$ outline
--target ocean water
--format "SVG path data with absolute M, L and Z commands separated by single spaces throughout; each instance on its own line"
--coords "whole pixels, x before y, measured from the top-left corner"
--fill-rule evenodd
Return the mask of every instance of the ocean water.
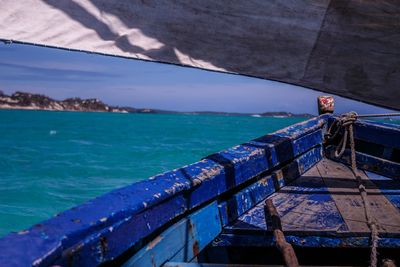
M 59 212 L 116 188 L 121 187 L 171 169 L 194 162 L 212 153 L 266 134 L 305 119 L 305 118 L 263 118 L 208 115 L 171 115 L 63 112 L 0 110 L 0 237 L 11 231 L 18 231 L 50 217 Z

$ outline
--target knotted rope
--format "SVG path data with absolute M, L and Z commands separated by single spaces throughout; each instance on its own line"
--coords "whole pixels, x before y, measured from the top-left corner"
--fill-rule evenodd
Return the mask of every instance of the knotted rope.
M 367 192 L 361 177 L 358 173 L 356 162 L 356 155 L 354 137 L 353 123 L 360 117 L 356 112 L 350 112 L 345 114 L 340 117 L 332 124 L 328 130 L 327 138 L 331 140 L 335 138 L 341 129 L 344 129 L 344 133 L 342 138 L 339 144 L 336 149 L 334 154 L 337 158 L 342 156 L 345 150 L 348 141 L 349 139 L 349 143 L 351 151 L 351 169 L 354 176 L 357 182 L 359 191 L 361 196 L 365 212 L 365 216 L 367 221 L 367 224 L 371 231 L 371 243 L 370 266 L 373 267 L 377 267 L 377 251 L 379 235 L 378 230 L 378 224 L 374 217 L 372 216 L 370 208 L 370 203 L 367 196 Z M 335 132 L 332 134 L 332 130 L 336 128 Z

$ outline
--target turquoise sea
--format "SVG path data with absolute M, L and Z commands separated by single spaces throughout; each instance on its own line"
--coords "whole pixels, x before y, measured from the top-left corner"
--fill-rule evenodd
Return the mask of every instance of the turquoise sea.
M 114 189 L 171 169 L 194 162 L 212 153 L 260 136 L 305 119 L 306 118 L 282 118 L 205 115 L 124 114 L 108 113 L 59 112 L 0 110 L 0 237 L 11 231 L 19 231 L 33 224 L 48 218 L 59 212 Z

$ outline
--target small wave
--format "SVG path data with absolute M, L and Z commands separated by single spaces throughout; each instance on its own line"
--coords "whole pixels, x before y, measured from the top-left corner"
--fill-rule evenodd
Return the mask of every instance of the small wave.
M 55 130 L 50 130 L 49 134 L 52 135 L 58 134 L 57 133 L 57 131 Z
M 289 116 L 283 115 L 275 115 L 271 117 L 275 118 L 286 118 Z
M 79 144 L 84 145 L 93 145 L 94 143 L 90 141 L 82 140 L 77 140 L 74 139 L 70 140 L 70 142 Z

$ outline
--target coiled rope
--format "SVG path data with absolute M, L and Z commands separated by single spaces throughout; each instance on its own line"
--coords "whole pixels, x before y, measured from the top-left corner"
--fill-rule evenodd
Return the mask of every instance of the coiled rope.
M 377 251 L 379 235 L 378 228 L 378 224 L 375 218 L 372 216 L 370 208 L 370 203 L 367 196 L 367 192 L 361 177 L 358 173 L 356 162 L 356 156 L 353 125 L 356 120 L 361 116 L 354 112 L 349 112 L 339 117 L 329 128 L 327 138 L 331 140 L 335 138 L 341 129 L 344 129 L 344 133 L 342 138 L 339 144 L 336 149 L 334 154 L 337 158 L 342 156 L 345 150 L 348 141 L 349 139 L 349 143 L 351 151 L 351 170 L 357 182 L 359 191 L 361 196 L 365 212 L 365 216 L 367 221 L 367 224 L 371 231 L 371 242 L 370 265 L 372 267 L 377 267 Z M 337 128 L 333 134 L 331 133 L 334 128 Z M 367 117 L 372 117 L 370 115 Z M 371 114 L 374 115 L 378 114 Z

